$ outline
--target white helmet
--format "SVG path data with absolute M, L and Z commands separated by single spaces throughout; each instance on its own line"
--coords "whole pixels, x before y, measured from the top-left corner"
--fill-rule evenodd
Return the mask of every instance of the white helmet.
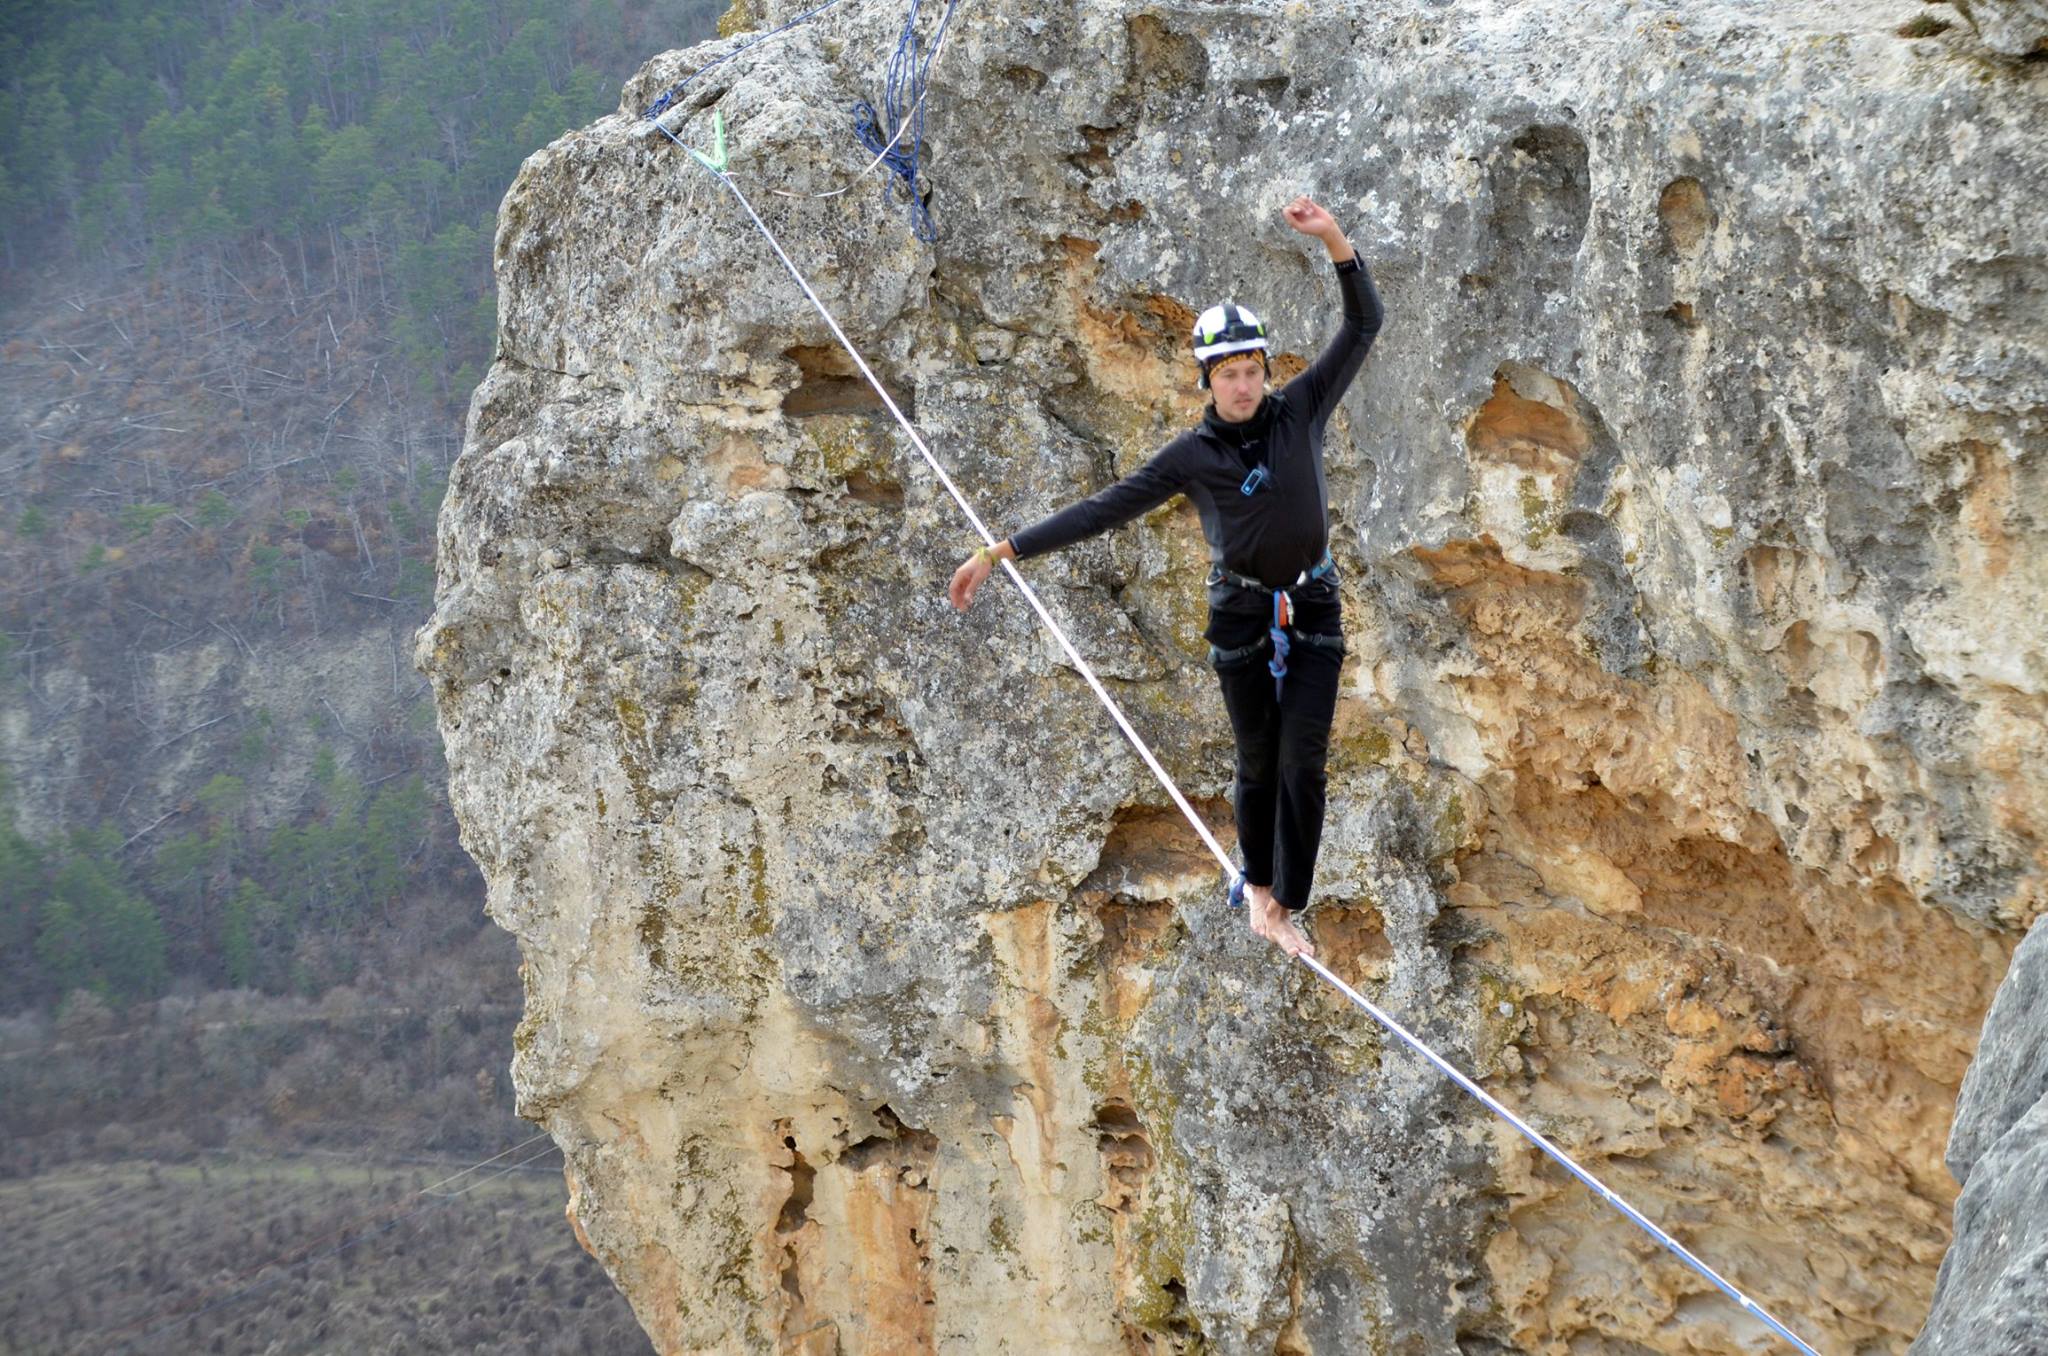
M 1231 302 L 1223 302 L 1204 311 L 1197 320 L 1192 335 L 1193 355 L 1201 367 L 1201 385 L 1206 389 L 1211 365 L 1222 358 L 1239 353 L 1257 351 L 1261 356 L 1262 364 L 1266 364 L 1269 347 L 1265 326 L 1252 311 Z

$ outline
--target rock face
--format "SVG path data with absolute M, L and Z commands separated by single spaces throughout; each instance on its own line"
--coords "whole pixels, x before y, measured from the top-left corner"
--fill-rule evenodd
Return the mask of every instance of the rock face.
M 2048 52 L 2048 0 L 1952 0 L 1955 6 L 1975 28 L 1984 44 L 1995 52 L 2009 56 L 2038 56 Z
M 1964 1188 L 1955 1208 L 1956 1241 L 1942 1265 L 1930 1318 L 1912 1352 L 1926 1356 L 1948 1356 L 1952 1353 L 2048 1351 L 2048 928 L 2037 923 L 2019 949 L 1987 1020 L 1980 1049 L 1965 1080 L 1948 1151 L 1948 1166 Z
M 2048 67 L 1988 57 L 1967 31 L 1910 39 L 1910 0 L 1856 6 L 1018 3 L 963 5 L 934 67 L 924 135 L 939 243 L 921 245 L 848 134 L 846 105 L 876 85 L 903 13 L 838 8 L 697 80 L 671 122 L 698 145 L 723 111 L 740 185 L 999 533 L 1128 471 L 1200 410 L 1182 344 L 1196 309 L 1232 294 L 1276 326 L 1285 376 L 1332 328 L 1334 281 L 1278 208 L 1305 188 L 1331 207 L 1379 278 L 1388 328 L 1329 432 L 1331 524 L 1351 633 L 1313 930 L 1326 957 L 1825 1352 L 1903 1352 L 1927 1313 L 1956 1189 L 1941 1163 L 1957 1090 L 2015 939 L 2044 908 L 2043 417 L 2048 410 L 2048 253 L 2036 191 L 2048 175 Z M 532 156 L 505 199 L 496 246 L 501 333 L 444 509 L 438 605 L 418 652 L 435 685 L 465 839 L 526 959 L 517 1085 L 570 1160 L 573 1222 L 665 1352 L 1757 1352 L 1770 1335 L 1227 914 L 1216 867 L 1002 580 L 963 618 L 941 596 L 973 537 L 727 190 L 634 114 L 736 39 L 654 60 L 607 119 Z M 1225 826 L 1231 748 L 1202 645 L 1200 528 L 1184 503 L 1025 569 L 1204 814 Z M 765 30 L 800 9 L 773 3 L 739 16 Z

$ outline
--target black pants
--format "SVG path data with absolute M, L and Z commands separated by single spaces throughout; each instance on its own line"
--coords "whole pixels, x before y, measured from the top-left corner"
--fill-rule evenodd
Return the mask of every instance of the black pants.
M 1305 643 L 1303 636 L 1335 637 L 1343 634 L 1336 582 L 1333 578 L 1291 590 L 1295 615 L 1282 695 L 1276 700 L 1269 645 L 1248 656 L 1215 664 L 1236 742 L 1236 771 L 1233 799 L 1237 832 L 1247 884 L 1272 887 L 1276 900 L 1292 911 L 1307 906 L 1320 844 L 1326 799 L 1325 767 L 1343 652 L 1337 645 Z M 1234 599 L 1212 589 L 1208 638 L 1218 650 L 1230 651 L 1254 644 L 1266 635 L 1271 622 L 1270 602 L 1256 596 L 1237 591 Z

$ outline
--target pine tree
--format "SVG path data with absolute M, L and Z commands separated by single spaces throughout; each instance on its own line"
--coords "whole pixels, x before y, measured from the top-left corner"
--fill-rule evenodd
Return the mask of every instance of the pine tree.
M 154 906 L 131 888 L 119 860 L 121 836 L 110 826 L 74 834 L 44 906 L 35 949 L 49 976 L 63 991 L 84 986 L 119 1003 L 157 995 L 168 978 L 163 927 Z
M 222 912 L 219 946 L 226 983 L 235 988 L 259 987 L 269 938 L 262 935 L 276 915 L 276 906 L 255 882 L 246 878 L 239 881 Z
M 42 904 L 35 944 L 35 954 L 42 967 L 45 983 L 59 993 L 87 987 L 95 979 L 90 942 L 85 923 L 77 907 L 63 896 L 51 896 Z
M 4 769 L 0 769 L 0 975 L 6 982 L 0 985 L 0 993 L 10 996 L 0 1002 L 0 1012 L 13 1007 L 16 1003 L 32 1001 L 40 986 L 34 966 L 41 911 L 48 893 L 48 868 L 43 853 L 17 829 L 7 794 Z
M 44 217 L 70 214 L 79 191 L 77 170 L 72 153 L 75 131 L 71 109 L 54 74 L 45 73 L 28 82 L 14 161 L 15 172 L 20 175 L 30 210 Z

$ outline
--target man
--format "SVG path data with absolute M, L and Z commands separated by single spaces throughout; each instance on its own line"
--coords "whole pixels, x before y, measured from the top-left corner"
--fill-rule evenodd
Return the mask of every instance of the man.
M 1344 313 L 1340 330 L 1312 365 L 1278 391 L 1271 391 L 1265 326 L 1250 312 L 1227 301 L 1199 317 L 1193 338 L 1201 385 L 1214 394 L 1200 425 L 1179 435 L 1131 475 L 970 557 L 952 576 L 948 598 L 964 612 L 999 559 L 1022 559 L 1051 551 L 1128 522 L 1182 492 L 1195 501 L 1211 551 L 1207 638 L 1236 741 L 1235 819 L 1244 868 L 1231 897 L 1248 896 L 1251 928 L 1292 955 L 1315 953 L 1293 918 L 1308 902 L 1324 814 L 1326 754 L 1344 648 L 1338 582 L 1327 551 L 1327 496 L 1322 457 L 1323 426 L 1357 373 L 1381 326 L 1384 313 L 1369 274 L 1330 214 L 1304 195 L 1282 209 L 1289 227 L 1322 240 L 1339 277 Z

